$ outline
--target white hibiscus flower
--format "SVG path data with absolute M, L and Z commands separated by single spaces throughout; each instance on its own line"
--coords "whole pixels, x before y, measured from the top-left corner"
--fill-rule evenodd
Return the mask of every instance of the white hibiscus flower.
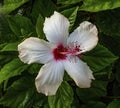
M 35 84 L 38 92 L 47 95 L 55 95 L 55 94 L 63 79 L 64 71 L 65 70 L 80 88 L 86 88 L 90 87 L 92 79 L 94 79 L 92 72 L 88 66 L 87 64 L 80 60 L 79 56 L 83 53 L 92 49 L 97 45 L 98 39 L 98 32 L 96 26 L 87 21 L 82 22 L 79 27 L 75 30 L 68 37 L 69 24 L 70 26 L 68 19 L 59 13 L 58 12 L 54 12 L 54 13 L 50 18 L 46 18 L 44 23 L 44 27 L 43 30 L 46 35 L 46 37 L 49 42 L 44 41 L 44 40 L 33 37 L 31 37 L 25 40 L 20 44 L 18 45 L 19 57 L 23 62 L 28 64 L 35 63 L 41 63 L 46 64 L 41 67 L 41 68 L 35 80 Z

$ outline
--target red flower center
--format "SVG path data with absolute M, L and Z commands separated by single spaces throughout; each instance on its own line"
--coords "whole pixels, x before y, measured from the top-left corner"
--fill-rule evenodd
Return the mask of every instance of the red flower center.
M 53 50 L 54 58 L 56 60 L 62 60 L 66 59 L 67 55 L 66 57 L 66 54 L 62 54 L 61 52 L 66 52 L 67 50 L 68 49 L 62 46 L 64 45 L 58 45 L 58 47 Z
M 58 47 L 53 50 L 54 59 L 57 60 L 65 60 L 67 57 L 68 56 L 72 57 L 73 59 L 73 57 L 81 54 L 77 53 L 81 51 L 80 48 L 80 46 L 75 43 L 70 43 L 69 46 L 65 47 L 62 45 L 61 44 L 57 46 Z

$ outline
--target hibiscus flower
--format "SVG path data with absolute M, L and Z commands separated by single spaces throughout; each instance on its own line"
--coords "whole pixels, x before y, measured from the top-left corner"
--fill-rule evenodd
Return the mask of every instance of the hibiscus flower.
M 42 63 L 44 64 L 41 68 L 35 80 L 35 84 L 38 92 L 47 95 L 55 95 L 56 92 L 58 88 L 61 84 L 63 80 L 64 70 L 66 70 L 66 71 L 71 78 L 75 81 L 76 85 L 80 87 L 81 88 L 89 88 L 91 84 L 92 79 L 94 79 L 92 72 L 88 65 L 81 60 L 80 57 L 84 52 L 89 51 L 94 48 L 97 44 L 98 40 L 98 32 L 96 26 L 91 23 L 87 21 L 82 22 L 78 28 L 76 29 L 69 35 L 69 32 L 68 32 L 70 24 L 67 18 L 57 12 L 53 12 L 55 13 L 49 18 L 45 18 L 44 26 L 43 30 L 46 35 L 46 38 L 48 41 L 34 37 L 32 37 L 28 38 L 18 45 L 19 57 L 23 62 L 28 64 L 35 63 Z

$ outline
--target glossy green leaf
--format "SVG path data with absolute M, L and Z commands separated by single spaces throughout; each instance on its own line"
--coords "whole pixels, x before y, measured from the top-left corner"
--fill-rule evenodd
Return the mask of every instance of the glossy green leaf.
M 96 101 L 89 101 L 87 104 L 82 106 L 81 108 L 106 108 L 106 104 L 102 103 L 104 102 Z
M 101 35 L 100 33 L 100 43 L 104 45 L 106 47 L 112 52 L 116 55 L 119 56 L 120 56 L 120 50 L 117 49 L 120 49 L 120 37 L 118 36 L 109 36 L 102 33 Z
M 3 53 L 4 54 L 0 54 L 0 71 L 2 69 L 5 64 L 11 61 L 12 58 L 9 53 L 8 55 Z
M 88 52 L 84 54 L 83 59 L 90 67 L 94 72 L 104 69 L 104 68 L 112 63 L 116 60 L 117 60 L 118 57 L 117 57 L 113 54 L 106 48 L 99 44 L 93 49 L 93 50 Z
M 61 86 L 60 86 L 58 91 L 57 92 L 55 96 L 49 96 L 48 99 L 49 104 L 50 108 L 72 108 L 70 107 L 73 100 L 73 92 L 71 87 L 67 82 L 63 82 Z
M 114 81 L 113 86 L 112 93 L 113 91 L 114 98 L 119 98 L 120 94 L 120 85 L 119 87 L 120 83 L 116 81 Z M 114 79 L 115 79 L 115 78 L 114 77 Z
M 35 104 L 30 106 L 33 106 L 33 108 L 50 108 L 48 102 L 48 98 L 44 95 L 39 93 L 35 93 L 37 94 L 33 97 L 35 98 L 31 98 L 34 100 L 33 104 Z M 25 108 L 26 108 L 26 107 L 25 106 Z M 28 108 L 29 108 L 29 107 L 28 106 Z
M 84 21 L 89 21 L 90 20 L 90 16 L 89 16 L 88 12 L 83 12 L 78 10 L 76 18 L 76 20 L 72 29 L 72 33 L 77 27 L 79 27 L 80 24 Z M 71 32 L 71 31 L 70 30 L 70 32 Z
M 120 63 L 119 60 L 117 64 L 116 62 L 116 70 L 115 77 L 116 75 L 116 79 L 120 84 Z
M 106 104 L 102 102 L 98 101 L 90 101 L 87 106 L 89 107 L 87 108 L 106 108 Z
M 94 102 L 89 102 L 87 106 L 89 107 L 87 108 L 106 108 L 106 104 L 102 102 L 98 101 L 92 101 Z
M 9 43 L 4 46 L 1 51 L 3 52 L 4 51 L 18 51 L 17 47 L 20 42 L 16 42 L 14 43 Z
M 56 6 L 54 4 L 51 0 L 35 0 L 32 11 L 32 14 L 33 22 L 37 23 L 35 21 L 35 19 L 37 19 L 39 15 L 39 14 L 43 16 L 44 17 L 48 17 L 54 13 L 54 10 L 56 10 Z
M 39 38 L 44 39 L 45 39 L 45 35 L 43 31 L 44 18 L 39 14 L 38 19 L 37 17 L 36 30 L 37 34 Z
M 105 96 L 106 94 L 106 90 L 107 82 L 105 81 L 95 80 L 94 82 L 93 80 L 91 87 L 89 88 L 79 88 L 76 90 L 79 97 L 82 101 L 86 103 L 91 100 L 96 100 L 100 98 L 101 97 Z
M 112 9 L 120 7 L 120 1 L 118 0 L 98 0 L 100 1 L 94 0 L 83 0 L 83 5 L 78 9 L 81 10 L 92 12 L 96 12 L 105 10 Z
M 71 30 L 74 25 L 74 24 L 76 20 L 78 9 L 78 7 L 73 8 L 69 9 L 63 11 L 62 14 L 67 17 L 70 22 L 70 26 L 69 29 Z
M 107 107 L 108 108 L 120 108 L 120 100 L 115 100 L 111 102 Z
M 7 60 L 9 58 L 11 60 L 16 57 L 13 57 L 16 56 L 12 53 L 5 52 L 0 52 L 0 64 L 4 64 L 5 65 L 6 58 Z M 13 54 L 15 56 L 12 56 L 10 55 Z
M 3 45 L 1 42 L 0 46 L 0 50 L 4 48 L 2 47 L 4 47 L 8 44 L 7 43 L 3 43 Z
M 111 10 L 97 13 L 96 20 L 96 25 L 99 27 L 100 31 L 108 35 L 113 36 L 120 36 L 120 16 L 119 11 L 120 13 L 120 8 L 112 10 Z
M 83 0 L 57 0 L 58 4 L 68 4 L 66 5 L 78 3 Z
M 8 17 L 8 22 L 11 29 L 15 34 L 17 36 L 29 37 L 30 36 L 36 36 L 35 28 L 34 27 L 30 20 L 31 19 L 26 18 L 28 17 L 20 16 L 15 16 L 11 17 Z
M 29 1 L 30 0 L 4 0 L 4 5 L 0 7 L 0 13 L 4 14 L 8 14 L 19 7 L 25 3 Z
M 39 93 L 37 93 L 34 82 L 35 80 L 33 79 L 36 79 L 32 76 L 26 75 L 28 76 L 25 76 L 17 80 L 8 88 L 6 93 L 5 94 L 0 100 L 0 104 L 1 104 L 10 108 L 39 108 L 43 107 L 42 108 L 46 105 L 47 99 L 47 97 L 46 96 Z
M 28 68 L 28 72 L 31 74 L 38 74 L 39 71 L 42 65 L 37 63 L 35 63 L 31 64 Z
M 0 43 L 8 42 L 12 42 L 18 39 L 16 35 L 15 37 L 15 35 L 11 30 L 5 16 L 0 14 Z
M 5 65 L 4 66 L 0 71 L 0 83 L 4 81 L 5 80 L 6 80 L 14 76 L 22 74 L 20 73 L 22 72 L 29 66 L 27 65 L 26 65 L 18 59 L 13 59 L 13 60 Z
M 110 79 L 112 75 L 112 71 L 113 65 L 111 63 L 110 65 L 101 70 L 94 73 L 95 80 L 96 79 L 101 80 L 102 78 L 102 81 L 108 81 L 108 79 Z M 113 75 L 113 77 L 114 77 L 114 76 Z
M 11 108 L 27 108 L 31 106 L 31 102 L 33 102 L 33 97 L 35 93 L 34 81 L 33 77 L 31 77 L 27 76 L 29 77 L 24 77 L 20 79 L 15 81 L 10 87 L 7 91 L 7 92 L 2 98 L 0 101 L 0 103 Z

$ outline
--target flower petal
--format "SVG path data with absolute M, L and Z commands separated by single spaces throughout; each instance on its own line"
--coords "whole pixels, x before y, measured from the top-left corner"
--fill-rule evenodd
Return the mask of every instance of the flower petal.
M 18 45 L 19 57 L 21 60 L 22 61 L 25 63 L 31 64 L 32 63 L 36 63 L 34 62 L 39 63 L 44 63 L 48 62 L 53 59 L 52 48 L 53 47 L 52 44 L 48 43 L 45 41 L 44 40 L 33 37 L 31 37 L 25 40 L 20 44 Z
M 67 40 L 68 35 L 69 23 L 68 19 L 59 13 L 58 12 L 54 12 L 54 13 L 50 18 L 46 18 L 45 21 L 43 31 L 44 29 L 44 33 L 46 34 L 47 41 L 48 40 L 51 42 L 58 44 L 65 44 Z
M 44 65 L 43 66 L 40 71 L 37 77 L 36 76 L 35 84 L 38 92 L 41 93 L 45 94 L 46 95 L 55 95 L 55 94 L 63 79 L 64 71 L 63 64 L 60 62 L 56 62 L 52 61 L 54 62 L 50 62 Z
M 84 21 L 84 22 L 80 24 L 80 26 L 76 29 L 75 30 L 72 34 L 71 32 L 71 34 L 67 41 L 68 45 L 70 42 L 76 42 L 80 45 L 80 49 L 83 50 L 80 52 L 85 52 L 91 50 L 92 49 L 97 45 L 98 41 L 98 35 L 97 37 L 98 33 L 96 26 L 91 23 L 87 21 Z
M 67 72 L 75 82 L 77 86 L 79 86 L 81 88 L 89 88 L 91 84 L 91 80 L 94 79 L 93 74 L 92 76 L 92 71 L 90 69 L 87 65 L 87 64 L 83 62 L 78 58 L 76 56 L 76 60 L 75 61 L 71 60 L 73 61 L 65 61 L 64 63 L 65 69 Z

